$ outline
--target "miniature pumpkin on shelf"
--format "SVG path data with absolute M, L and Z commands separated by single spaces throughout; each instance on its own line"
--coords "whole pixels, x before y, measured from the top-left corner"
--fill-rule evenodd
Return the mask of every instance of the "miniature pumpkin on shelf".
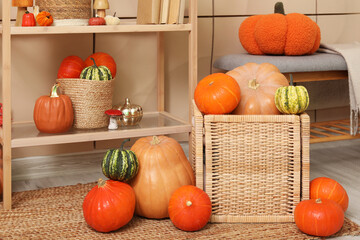
M 83 202 L 83 213 L 85 220 L 89 226 L 100 232 L 108 232 L 117 230 L 127 224 L 133 217 L 135 206 L 135 194 L 132 188 L 127 184 L 122 182 L 110 180 L 104 181 L 106 180 L 99 179 L 98 184 L 91 189 L 86 196 Z
M 102 171 L 105 176 L 113 180 L 121 181 L 126 182 L 135 177 L 139 169 L 139 165 L 138 160 L 134 152 L 130 150 L 124 150 L 123 145 L 131 139 L 125 139 L 119 149 L 111 149 L 107 151 L 103 159 L 102 164 Z
M 199 188 L 195 186 L 190 185 L 186 185 L 181 187 L 174 192 L 170 198 L 168 210 L 169 210 L 169 216 L 174 225 L 178 228 L 184 231 L 197 231 L 203 228 L 207 224 L 211 217 L 212 207 L 210 199 L 208 195 L 204 191 Z
M 289 85 L 288 81 L 285 76 L 281 73 L 275 65 L 268 63 L 256 64 L 258 63 L 248 63 L 238 67 L 226 73 L 235 79 L 239 85 L 241 90 L 242 98 L 239 104 L 233 112 L 233 114 L 256 115 L 265 115 L 280 114 L 280 113 L 275 104 L 275 92 L 280 87 Z
M 327 199 L 319 199 L 312 199 L 303 201 L 298 204 L 295 209 L 294 214 L 295 222 L 298 228 L 303 232 L 310 235 L 324 237 L 332 235 L 339 231 L 343 225 L 344 219 L 344 213 L 340 205 L 335 202 L 335 201 Z
M 312 54 L 319 48 L 321 37 L 320 29 L 316 22 L 315 22 L 304 14 L 296 13 L 292 13 L 285 15 L 283 4 L 279 1 L 275 6 L 274 14 L 252 16 L 245 19 L 240 26 L 239 31 L 239 38 L 241 43 L 245 50 L 251 54 L 260 55 L 266 54 L 279 55 L 301 55 Z
M 45 95 L 38 98 L 35 104 L 33 116 L 35 124 L 37 128 L 40 132 L 49 133 L 59 133 L 66 132 L 72 127 L 74 118 L 74 113 L 72 103 L 70 99 L 67 95 L 57 93 L 59 85 L 55 84 L 52 88 L 50 96 Z
M 305 87 L 303 86 L 294 86 L 293 83 L 293 78 L 291 73 L 290 76 L 290 86 L 287 86 L 278 88 L 275 94 L 275 104 L 277 108 L 281 113 L 288 114 L 300 114 L 302 113 L 308 108 L 309 104 L 309 96 L 307 91 Z
M 92 58 L 94 59 L 96 63 L 100 66 L 100 65 L 108 67 L 111 72 L 112 77 L 115 78 L 117 70 L 116 65 L 116 63 L 112 56 L 106 53 L 102 52 L 97 52 L 93 54 L 86 58 L 85 63 L 86 67 L 94 65 L 93 64 Z
M 112 75 L 108 67 L 104 66 L 105 65 L 98 66 L 93 58 L 90 59 L 93 61 L 93 65 L 88 67 L 84 68 L 81 73 L 80 76 L 81 79 L 95 80 L 99 81 L 110 80 L 112 79 Z
M 36 26 L 36 21 L 33 13 L 31 13 L 27 11 L 26 11 L 24 15 L 23 16 L 22 21 L 22 25 L 23 27 Z
M 48 26 L 52 25 L 53 21 L 53 17 L 50 13 L 46 11 L 43 11 L 38 14 L 37 13 L 36 19 L 37 23 L 41 26 Z
M 330 178 L 324 177 L 320 177 L 313 179 L 310 183 L 310 198 L 313 199 L 321 198 L 322 199 L 330 199 L 338 203 L 342 208 L 344 212 L 347 210 L 349 202 L 349 198 L 345 189 L 335 180 Z
M 197 85 L 194 94 L 194 99 L 197 106 L 200 111 L 205 114 L 224 114 L 229 113 L 234 110 L 239 103 L 241 96 L 241 92 L 238 84 L 233 77 L 230 76 L 223 73 L 214 73 L 203 78 Z
M 150 136 L 138 139 L 131 148 L 138 158 L 139 164 L 139 173 L 129 182 L 135 191 L 136 199 L 136 214 L 143 217 L 160 219 L 169 217 L 168 208 L 170 198 L 175 190 L 184 185 L 195 185 L 195 177 L 191 166 L 180 144 L 175 139 L 164 136 Z
M 80 57 L 76 56 L 68 56 L 62 61 L 60 66 L 58 70 L 57 78 L 61 79 L 62 78 L 79 78 L 82 71 L 85 67 L 85 63 L 84 62 Z

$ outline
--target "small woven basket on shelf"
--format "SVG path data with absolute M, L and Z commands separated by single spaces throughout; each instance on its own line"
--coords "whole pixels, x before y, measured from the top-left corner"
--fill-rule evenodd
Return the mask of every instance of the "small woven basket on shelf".
M 54 25 L 87 25 L 88 19 L 91 18 L 91 0 L 56 0 L 58 1 L 50 0 L 36 0 L 35 3 L 36 6 L 39 6 L 39 11 L 46 11 L 51 13 L 54 19 Z
M 55 80 L 59 83 L 63 94 L 65 94 L 69 96 L 72 102 L 74 110 L 74 128 L 87 129 L 99 128 L 106 127 L 109 123 L 109 119 L 105 112 L 107 110 L 112 108 L 112 103 L 114 84 L 114 79 L 107 81 L 98 81 L 82 79 L 59 79 Z

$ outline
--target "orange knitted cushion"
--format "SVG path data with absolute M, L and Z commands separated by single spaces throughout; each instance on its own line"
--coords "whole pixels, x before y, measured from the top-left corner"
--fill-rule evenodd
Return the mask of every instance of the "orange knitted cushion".
M 319 48 L 321 35 L 319 26 L 311 18 L 299 13 L 293 13 L 285 15 L 284 12 L 282 3 L 277 3 L 275 6 L 275 13 L 273 14 L 252 16 L 244 20 L 240 26 L 239 31 L 239 38 L 241 43 L 245 50 L 251 54 L 260 55 L 266 54 L 279 55 L 301 55 L 312 54 Z

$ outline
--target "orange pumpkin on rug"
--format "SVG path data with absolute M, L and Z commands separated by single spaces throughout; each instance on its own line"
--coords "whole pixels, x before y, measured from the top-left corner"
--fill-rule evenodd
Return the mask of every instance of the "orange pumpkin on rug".
M 320 177 L 313 179 L 310 183 L 310 198 L 313 199 L 321 198 L 324 199 L 329 199 L 334 201 L 339 204 L 342 208 L 344 212 L 347 210 L 349 203 L 349 199 L 348 195 L 346 191 L 340 183 L 333 179 L 325 177 Z
M 289 84 L 286 78 L 275 65 L 268 63 L 256 64 L 258 63 L 248 63 L 238 67 L 226 73 L 236 80 L 241 90 L 241 101 L 232 113 L 234 114 L 255 115 L 265 115 L 280 114 L 280 113 L 275 104 L 275 95 L 276 91 L 279 87 L 288 86 Z
M 319 48 L 321 36 L 320 29 L 316 22 L 304 15 L 299 13 L 292 13 L 285 15 L 283 4 L 279 1 L 275 6 L 274 14 L 252 16 L 244 20 L 240 26 L 239 31 L 239 38 L 242 45 L 247 52 L 251 54 L 258 55 L 270 54 L 273 55 L 305 55 L 314 53 Z

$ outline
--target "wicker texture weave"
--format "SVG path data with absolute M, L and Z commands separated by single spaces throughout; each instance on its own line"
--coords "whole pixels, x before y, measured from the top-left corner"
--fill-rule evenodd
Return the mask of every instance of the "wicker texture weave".
M 204 188 L 212 200 L 213 205 L 211 222 L 294 222 L 293 213 L 296 205 L 302 199 L 308 199 L 308 195 L 309 175 L 309 141 L 305 142 L 309 137 L 309 118 L 307 114 L 299 115 L 274 115 L 270 116 L 238 115 L 210 115 L 202 116 L 194 104 L 194 119 L 195 125 L 193 134 L 196 138 L 194 149 L 196 149 L 196 178 L 198 187 L 202 187 L 201 177 L 205 176 Z M 203 130 L 205 137 L 205 172 L 200 166 L 203 161 L 199 156 L 203 147 Z M 200 124 L 199 121 L 203 121 L 204 131 Z
M 193 232 L 185 232 L 178 229 L 173 225 L 169 219 L 159 220 L 154 220 L 136 217 L 133 218 L 130 223 L 117 231 L 109 233 L 99 233 L 90 228 L 85 222 L 82 211 L 82 204 L 86 195 L 95 184 L 80 184 L 72 186 L 61 187 L 30 191 L 25 192 L 13 193 L 13 209 L 9 211 L 3 210 L 2 203 L 0 203 L 0 239 L 17 239 L 21 240 L 34 239 L 99 239 L 103 240 L 108 239 L 149 239 L 153 240 L 174 239 L 204 239 L 208 240 L 217 239 L 241 240 L 258 239 L 296 240 L 303 239 L 320 239 L 320 238 L 309 236 L 300 232 L 294 223 L 258 224 L 207 224 L 201 231 Z M 360 235 L 360 226 L 346 218 L 343 227 L 335 236 L 352 235 Z
M 91 18 L 91 0 L 37 0 L 35 4 L 39 6 L 39 10 L 42 11 L 47 11 L 51 13 L 54 19 L 54 20 L 67 19 L 87 19 Z
M 114 79 L 107 81 L 98 81 L 82 79 L 72 79 L 57 79 L 63 93 L 69 96 L 73 104 L 74 112 L 74 128 L 87 129 L 106 127 L 109 123 L 109 117 L 105 113 L 105 111 L 112 108 L 112 101 L 114 85 Z

